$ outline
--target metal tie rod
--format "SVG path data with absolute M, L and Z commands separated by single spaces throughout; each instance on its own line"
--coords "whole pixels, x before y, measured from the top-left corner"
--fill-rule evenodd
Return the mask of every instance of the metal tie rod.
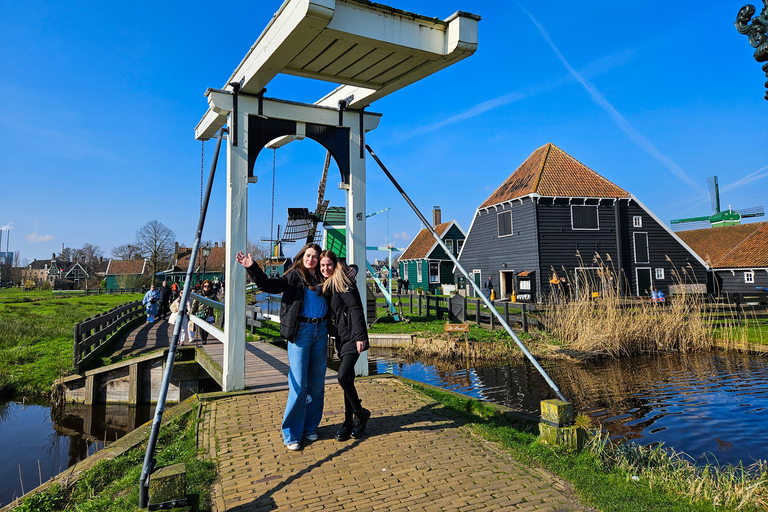
M 154 453 L 164 410 L 176 353 L 177 344 L 186 310 L 186 305 L 191 293 L 191 282 L 206 216 L 209 201 L 221 146 L 223 136 L 226 129 L 222 128 L 219 132 L 216 146 L 202 206 L 200 212 L 196 234 L 193 245 L 180 302 L 180 307 L 169 349 L 165 369 L 146 452 L 139 484 L 139 509 L 147 508 L 149 496 L 148 497 L 149 477 L 155 465 Z
M 559 398 L 564 402 L 568 402 L 556 385 L 513 331 L 494 306 L 482 291 L 478 284 L 471 279 L 467 272 L 448 248 L 427 220 L 421 213 L 392 175 L 387 169 L 367 143 L 366 148 L 393 184 L 430 232 L 448 256 L 465 277 L 467 281 L 471 283 L 478 295 L 482 298 L 489 310 L 496 318 L 505 329 L 525 355 L 546 381 Z

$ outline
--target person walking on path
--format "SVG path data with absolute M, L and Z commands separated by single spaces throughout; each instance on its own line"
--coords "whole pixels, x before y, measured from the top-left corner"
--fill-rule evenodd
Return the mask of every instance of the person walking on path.
M 317 429 L 321 421 L 324 405 L 324 385 L 327 362 L 327 342 L 329 307 L 321 289 L 323 278 L 318 265 L 321 248 L 316 244 L 307 244 L 297 254 L 289 271 L 279 277 L 269 278 L 251 256 L 240 251 L 236 255 L 237 261 L 245 267 L 252 280 L 262 291 L 273 294 L 282 294 L 280 310 L 280 335 L 288 341 L 289 373 L 289 392 L 282 424 L 283 441 L 288 450 L 296 451 L 301 449 L 301 441 L 305 439 L 312 442 L 318 439 Z
M 215 320 L 213 307 L 205 305 L 198 300 L 194 300 L 191 309 L 191 314 L 195 315 L 209 323 L 213 323 Z M 218 300 L 211 281 L 206 279 L 202 284 L 202 287 L 200 295 L 212 300 Z M 201 340 L 203 345 L 207 344 L 208 332 L 201 328 L 200 331 Z
M 494 293 L 492 277 L 490 276 L 489 276 L 485 286 L 488 298 L 491 300 L 494 300 L 494 296 L 493 298 L 492 296 Z
M 173 294 L 171 288 L 168 286 L 167 281 L 163 281 L 161 288 L 158 290 L 160 295 L 158 317 L 163 320 L 165 320 L 169 310 L 169 306 L 172 299 Z
M 178 340 L 180 346 L 184 345 L 187 337 L 189 324 L 189 316 L 190 308 L 187 307 L 183 318 Z M 179 320 L 180 302 L 181 298 L 180 296 L 175 298 L 173 302 L 170 305 L 170 309 L 171 313 L 169 319 L 169 323 L 173 325 Z
M 145 306 L 147 314 L 147 323 L 153 323 L 158 312 L 158 302 L 160 298 L 159 292 L 155 288 L 154 282 L 142 299 L 142 304 Z
M 337 255 L 332 251 L 323 251 L 320 255 L 320 271 L 324 278 L 323 292 L 329 299 L 331 310 L 330 330 L 335 337 L 335 347 L 341 362 L 336 379 L 343 390 L 345 407 L 345 419 L 335 435 L 336 441 L 346 441 L 351 437 L 358 440 L 363 435 L 371 415 L 370 411 L 364 408 L 354 385 L 355 375 L 355 365 L 361 353 L 369 348 L 368 336 L 363 306 L 355 281 L 348 276 L 345 266 L 339 262 Z

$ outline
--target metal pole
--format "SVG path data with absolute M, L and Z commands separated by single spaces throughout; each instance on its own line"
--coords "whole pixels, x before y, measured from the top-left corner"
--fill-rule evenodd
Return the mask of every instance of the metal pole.
M 467 272 L 448 248 L 427 220 L 421 213 L 402 188 L 369 146 L 366 144 L 366 148 L 393 184 L 420 219 L 459 270 L 472 285 L 478 295 L 485 303 L 492 315 L 496 317 L 524 354 L 539 372 L 559 398 L 567 403 L 568 401 L 564 396 L 556 385 L 501 316 L 492 303 L 473 279 L 470 278 Z M 477 312 L 479 320 L 479 307 Z
M 219 132 L 203 203 L 200 213 L 196 234 L 192 250 L 180 303 L 180 307 L 168 353 L 163 379 L 155 411 L 154 419 L 144 460 L 140 481 L 139 508 L 148 508 L 148 498 L 149 477 L 156 463 L 154 453 L 164 410 L 172 371 L 176 353 L 177 344 L 186 309 L 186 305 L 190 294 L 191 282 L 201 238 L 219 154 L 223 136 L 225 130 L 223 127 Z

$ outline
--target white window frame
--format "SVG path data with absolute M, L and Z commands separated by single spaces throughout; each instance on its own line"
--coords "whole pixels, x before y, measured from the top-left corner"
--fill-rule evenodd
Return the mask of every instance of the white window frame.
M 419 260 L 418 262 L 417 260 L 417 280 L 420 284 L 422 282 L 422 278 L 423 272 L 422 274 L 423 265 L 423 261 Z
M 511 210 L 506 211 L 502 211 L 497 214 L 497 234 L 499 238 L 511 236 L 514 234 L 512 214 Z M 509 215 L 509 223 L 510 233 L 502 235 L 500 231 L 501 222 L 499 217 L 503 215 Z
M 428 262 L 428 277 L 429 283 L 440 283 L 440 262 Z M 433 265 L 437 268 L 437 273 L 433 276 L 432 271 Z
M 655 289 L 654 284 L 653 275 L 654 275 L 651 267 L 637 267 L 635 270 L 636 295 L 636 296 L 641 297 L 640 291 L 639 276 L 639 270 L 648 270 L 651 278 L 650 287 L 651 290 Z
M 649 237 L 647 232 L 634 232 L 633 235 L 633 258 L 636 264 L 646 264 L 650 263 L 650 246 Z M 637 260 L 636 240 L 638 235 L 645 235 L 646 239 L 646 261 L 641 261 Z
M 571 205 L 570 211 L 571 215 L 571 230 L 587 230 L 596 231 L 600 229 L 599 224 L 599 205 Z M 596 228 L 575 228 L 573 222 L 573 210 L 574 206 L 579 207 L 590 207 L 595 208 L 596 212 L 597 226 Z
M 453 240 L 451 239 L 446 239 L 444 241 L 451 254 L 453 254 Z
M 661 280 L 665 279 L 665 272 L 664 268 L 656 268 L 655 271 L 655 280 Z
M 531 289 L 531 280 L 527 278 L 523 278 L 522 280 L 518 280 L 518 283 L 520 291 L 530 291 Z
M 458 254 L 460 253 L 464 243 L 464 240 L 459 239 L 458 241 L 457 239 L 457 249 L 456 254 Z
M 633 227 L 638 228 L 642 228 L 642 217 L 640 216 L 633 216 Z
M 750 270 L 751 271 L 745 271 L 744 274 L 744 283 L 747 284 L 754 284 L 754 279 L 755 275 L 754 271 Z

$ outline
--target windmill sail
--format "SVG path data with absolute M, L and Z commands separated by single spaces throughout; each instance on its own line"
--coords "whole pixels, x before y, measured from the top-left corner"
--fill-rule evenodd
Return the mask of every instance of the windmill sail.
M 710 194 L 712 213 L 710 216 L 695 217 L 680 219 L 675 219 L 670 221 L 671 226 L 674 231 L 701 229 L 711 227 L 718 227 L 741 224 L 741 218 L 756 217 L 764 216 L 764 210 L 762 206 L 743 209 L 731 209 L 730 205 L 727 211 L 721 211 L 720 207 L 719 188 L 717 176 L 707 177 Z

